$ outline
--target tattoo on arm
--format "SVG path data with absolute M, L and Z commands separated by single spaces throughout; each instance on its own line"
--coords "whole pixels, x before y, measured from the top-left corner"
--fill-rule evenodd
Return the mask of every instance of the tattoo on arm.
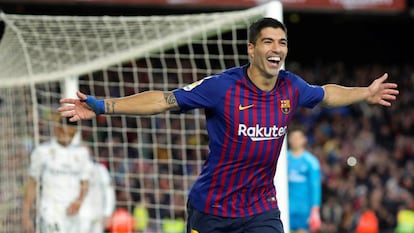
M 107 102 L 106 103 L 106 113 L 113 114 L 115 113 L 115 102 L 113 101 L 109 101 Z
M 167 104 L 171 105 L 175 105 L 177 102 L 177 101 L 173 93 L 171 92 L 165 92 L 164 94 L 164 98 L 167 103 Z

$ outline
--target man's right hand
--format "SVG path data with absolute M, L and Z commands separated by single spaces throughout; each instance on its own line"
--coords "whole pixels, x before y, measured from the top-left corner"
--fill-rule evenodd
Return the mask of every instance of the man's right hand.
M 62 117 L 69 117 L 71 122 L 75 122 L 80 120 L 89 119 L 93 118 L 100 114 L 104 113 L 104 106 L 103 100 L 96 100 L 94 97 L 88 96 L 78 91 L 77 93 L 78 99 L 68 98 L 64 98 L 60 100 L 60 103 L 64 105 L 60 107 L 57 110 L 62 113 Z

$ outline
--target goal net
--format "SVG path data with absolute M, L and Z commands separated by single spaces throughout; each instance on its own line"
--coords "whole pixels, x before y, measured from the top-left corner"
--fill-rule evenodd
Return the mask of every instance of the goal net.
M 21 210 L 31 151 L 35 146 L 53 136 L 52 126 L 47 115 L 56 110 L 60 98 L 74 95 L 77 90 L 102 98 L 123 96 L 148 90 L 173 90 L 230 67 L 242 65 L 248 62 L 247 51 L 247 28 L 250 23 L 260 17 L 267 16 L 281 19 L 282 7 L 277 1 L 245 10 L 199 14 L 156 16 L 119 17 L 107 16 L 47 16 L 0 14 L 5 27 L 0 44 L 0 152 L 0 232 L 21 233 Z M 175 223 L 177 228 L 184 223 L 187 194 L 198 174 L 208 151 L 204 117 L 202 110 L 195 110 L 186 114 L 165 113 L 154 116 L 101 116 L 93 120 L 81 122 L 80 129 L 82 139 L 90 148 L 95 159 L 107 166 L 113 179 L 116 192 L 116 208 L 124 208 L 133 213 L 144 209 L 136 217 L 136 230 L 142 232 L 163 232 L 168 223 Z

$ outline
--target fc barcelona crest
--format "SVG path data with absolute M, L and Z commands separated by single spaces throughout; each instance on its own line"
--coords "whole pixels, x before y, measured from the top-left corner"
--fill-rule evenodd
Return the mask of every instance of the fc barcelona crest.
M 280 108 L 282 112 L 282 113 L 287 114 L 289 113 L 291 108 L 290 101 L 289 99 L 285 100 L 281 100 L 280 103 Z

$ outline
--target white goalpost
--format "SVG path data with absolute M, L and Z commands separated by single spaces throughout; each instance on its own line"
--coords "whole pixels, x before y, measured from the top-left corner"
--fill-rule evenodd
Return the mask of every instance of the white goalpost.
M 5 27 L 0 43 L 0 188 L 0 233 L 21 233 L 21 210 L 31 151 L 33 147 L 53 136 L 52 128 L 47 116 L 58 107 L 60 98 L 74 95 L 77 90 L 102 98 L 123 96 L 148 90 L 172 90 L 234 66 L 239 66 L 247 63 L 247 29 L 251 22 L 265 16 L 283 20 L 283 7 L 277 0 L 245 10 L 211 13 L 156 16 L 61 16 L 0 14 Z M 166 222 L 184 223 L 187 194 L 200 171 L 208 150 L 204 115 L 202 110 L 195 110 L 186 114 L 176 114 L 172 112 L 147 117 L 125 116 L 101 116 L 90 121 L 83 121 L 80 126 L 81 138 L 90 148 L 95 159 L 105 164 L 111 172 L 117 195 L 117 208 L 124 208 L 130 211 L 143 210 L 148 214 L 148 219 L 137 217 L 137 232 L 162 232 Z M 284 148 L 279 160 L 278 171 L 275 178 L 285 231 L 288 232 L 286 157 Z

